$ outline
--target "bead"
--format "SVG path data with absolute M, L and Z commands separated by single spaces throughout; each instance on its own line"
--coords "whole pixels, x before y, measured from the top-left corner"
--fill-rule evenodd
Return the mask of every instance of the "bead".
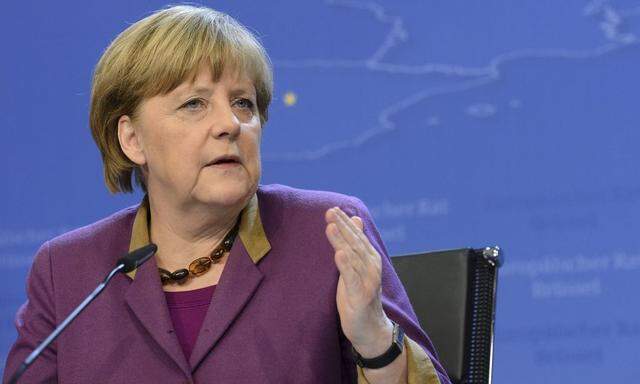
M 214 251 L 211 256 L 214 259 L 218 259 L 222 257 L 224 255 L 225 251 L 224 249 L 219 248 L 215 250 Z
M 212 260 L 208 257 L 202 257 L 195 260 L 189 264 L 189 271 L 192 275 L 197 276 L 198 276 L 206 272 L 210 269 L 212 262 Z
M 160 274 L 161 280 L 162 285 L 165 285 L 171 282 L 172 280 L 171 273 L 168 271 L 162 268 L 158 268 Z
M 179 284 L 183 284 L 186 280 L 189 275 L 189 270 L 185 269 L 180 269 L 175 271 L 171 274 L 171 278 Z

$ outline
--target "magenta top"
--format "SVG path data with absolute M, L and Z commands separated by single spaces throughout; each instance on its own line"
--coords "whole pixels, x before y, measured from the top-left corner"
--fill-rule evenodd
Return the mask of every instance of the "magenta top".
M 188 361 L 196 342 L 197 337 L 203 322 L 214 292 L 216 285 L 194 290 L 179 292 L 165 292 L 166 299 L 171 319 L 180 344 Z

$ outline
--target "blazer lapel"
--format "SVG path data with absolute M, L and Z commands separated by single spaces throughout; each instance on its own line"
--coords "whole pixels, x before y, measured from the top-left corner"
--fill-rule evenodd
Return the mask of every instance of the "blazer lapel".
M 190 376 L 190 368 L 175 334 L 158 273 L 155 258 L 154 256 L 150 260 L 138 268 L 134 278 L 125 295 L 125 301 L 137 318 L 147 331 L 167 355 L 184 371 L 187 376 Z
M 254 294 L 263 279 L 263 275 L 249 255 L 242 241 L 236 241 L 231 251 L 214 294 L 189 361 L 192 371 L 195 371 L 206 356 L 216 344 L 231 325 L 234 320 L 242 311 Z

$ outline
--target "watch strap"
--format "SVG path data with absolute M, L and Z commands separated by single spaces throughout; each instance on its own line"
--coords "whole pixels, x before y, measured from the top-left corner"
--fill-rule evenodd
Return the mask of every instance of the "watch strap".
M 392 321 L 393 325 L 393 334 L 391 346 L 381 355 L 371 358 L 363 358 L 353 347 L 352 349 L 355 361 L 357 365 L 363 368 L 376 369 L 382 368 L 393 362 L 402 352 L 404 344 L 404 330 L 396 323 Z

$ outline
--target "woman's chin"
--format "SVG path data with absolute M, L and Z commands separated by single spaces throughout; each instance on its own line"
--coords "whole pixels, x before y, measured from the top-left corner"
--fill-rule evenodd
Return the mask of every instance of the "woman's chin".
M 231 208 L 238 206 L 244 206 L 255 192 L 255 187 L 241 183 L 226 183 L 223 185 L 213 186 L 200 193 L 195 194 L 196 199 L 206 204 L 211 205 L 227 207 Z

